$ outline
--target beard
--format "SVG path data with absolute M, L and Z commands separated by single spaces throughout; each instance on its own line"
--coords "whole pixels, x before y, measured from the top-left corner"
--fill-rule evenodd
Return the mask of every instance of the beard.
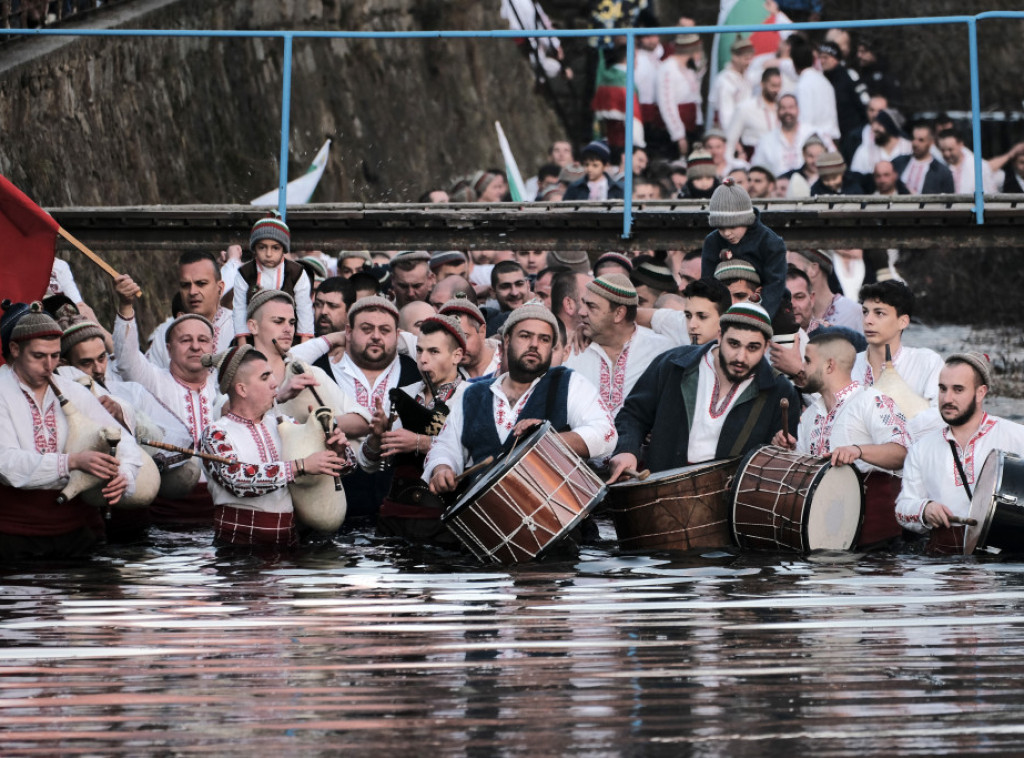
M 820 393 L 824 388 L 823 374 L 819 371 L 814 374 L 807 376 L 804 384 L 801 388 L 802 391 L 809 394 L 812 393 Z
M 734 383 L 738 383 L 743 381 L 750 377 L 757 365 L 756 363 L 752 366 L 748 368 L 741 374 L 736 374 L 731 365 L 726 361 L 721 345 L 718 350 L 718 359 L 720 367 L 725 375 Z
M 523 354 L 513 355 L 509 353 L 508 360 L 508 372 L 511 379 L 518 383 L 529 383 L 542 376 L 549 370 L 551 363 L 551 356 L 549 355 L 546 360 L 542 360 L 533 368 L 527 365 L 523 359 Z
M 385 346 L 371 344 L 360 350 L 353 350 L 352 356 L 353 360 L 359 368 L 373 370 L 381 370 L 391 364 L 396 357 L 396 351 L 388 352 Z M 382 352 L 379 358 L 371 356 L 369 352 L 370 347 L 377 348 Z
M 884 147 L 888 142 L 891 136 L 887 133 L 884 132 L 879 134 L 877 132 L 874 136 L 874 141 L 876 145 L 880 147 Z
M 977 402 L 976 398 L 972 398 L 971 402 L 963 411 L 963 412 L 952 418 L 947 418 L 945 409 L 939 410 L 944 421 L 951 427 L 959 427 L 964 425 L 977 412 Z

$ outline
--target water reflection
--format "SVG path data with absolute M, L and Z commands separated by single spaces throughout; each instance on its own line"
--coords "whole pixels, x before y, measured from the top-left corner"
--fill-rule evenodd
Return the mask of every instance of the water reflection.
M 1024 565 L 967 559 L 947 563 L 919 556 L 825 554 L 802 558 L 712 551 L 702 556 L 618 555 L 611 544 L 585 550 L 576 562 L 521 566 L 507 570 L 477 567 L 465 556 L 408 550 L 352 533 L 340 544 L 288 558 L 265 559 L 218 553 L 202 532 L 186 536 L 157 534 L 152 545 L 108 550 L 89 564 L 10 567 L 0 588 L 0 737 L 3 754 L 77 752 L 96 754 L 169 752 L 335 754 L 343 749 L 450 755 L 726 755 L 1016 752 L 1024 742 L 1024 722 L 1019 715 Z

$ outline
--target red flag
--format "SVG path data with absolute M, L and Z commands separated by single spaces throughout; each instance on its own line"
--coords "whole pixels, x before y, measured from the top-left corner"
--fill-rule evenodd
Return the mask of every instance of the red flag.
M 14 302 L 31 302 L 42 299 L 46 294 L 53 265 L 59 226 L 54 219 L 20 190 L 4 177 L 0 175 L 0 299 L 7 298 Z

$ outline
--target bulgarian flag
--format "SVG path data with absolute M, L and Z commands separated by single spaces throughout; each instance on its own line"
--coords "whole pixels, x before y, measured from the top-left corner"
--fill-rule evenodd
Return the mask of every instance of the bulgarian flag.
M 43 298 L 46 294 L 55 256 L 56 242 L 60 227 L 54 219 L 6 178 L 0 175 L 0 300 L 5 298 L 15 302 L 30 303 Z
M 505 164 L 506 175 L 512 201 L 517 202 L 522 202 L 525 195 L 525 186 L 513 154 L 500 122 L 496 121 L 495 125 L 501 150 Z
M 308 204 L 326 168 L 331 142 L 329 138 L 320 149 L 305 174 L 299 178 L 288 182 L 286 192 L 286 205 Z M 274 189 L 250 201 L 250 205 L 277 207 L 279 199 L 279 189 Z
M 599 65 L 596 81 L 596 87 L 591 106 L 595 119 L 605 122 L 606 137 L 610 146 L 622 148 L 624 144 L 624 129 L 626 114 L 626 69 L 624 65 L 605 66 L 603 56 L 599 56 Z M 645 142 L 639 101 L 634 87 L 633 109 L 634 143 L 641 146 Z

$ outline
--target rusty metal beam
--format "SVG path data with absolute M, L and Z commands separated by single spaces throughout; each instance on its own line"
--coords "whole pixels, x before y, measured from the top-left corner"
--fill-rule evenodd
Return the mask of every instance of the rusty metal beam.
M 295 248 L 335 251 L 346 249 L 576 249 L 597 252 L 609 250 L 687 249 L 698 246 L 708 231 L 705 201 L 655 201 L 636 205 L 632 239 L 621 239 L 621 203 L 491 204 L 439 205 L 399 204 L 341 204 L 300 206 L 290 210 L 288 219 Z M 1024 196 L 994 196 L 986 200 L 986 224 L 974 223 L 973 203 L 965 196 L 940 196 L 884 198 L 874 197 L 757 201 L 763 220 L 795 247 L 856 248 L 898 247 L 917 248 L 965 248 L 1021 245 L 1024 228 Z M 55 208 L 50 211 L 65 228 L 95 250 L 154 250 L 219 249 L 236 242 L 245 245 L 252 222 L 264 213 L 249 206 L 153 206 L 114 208 Z

